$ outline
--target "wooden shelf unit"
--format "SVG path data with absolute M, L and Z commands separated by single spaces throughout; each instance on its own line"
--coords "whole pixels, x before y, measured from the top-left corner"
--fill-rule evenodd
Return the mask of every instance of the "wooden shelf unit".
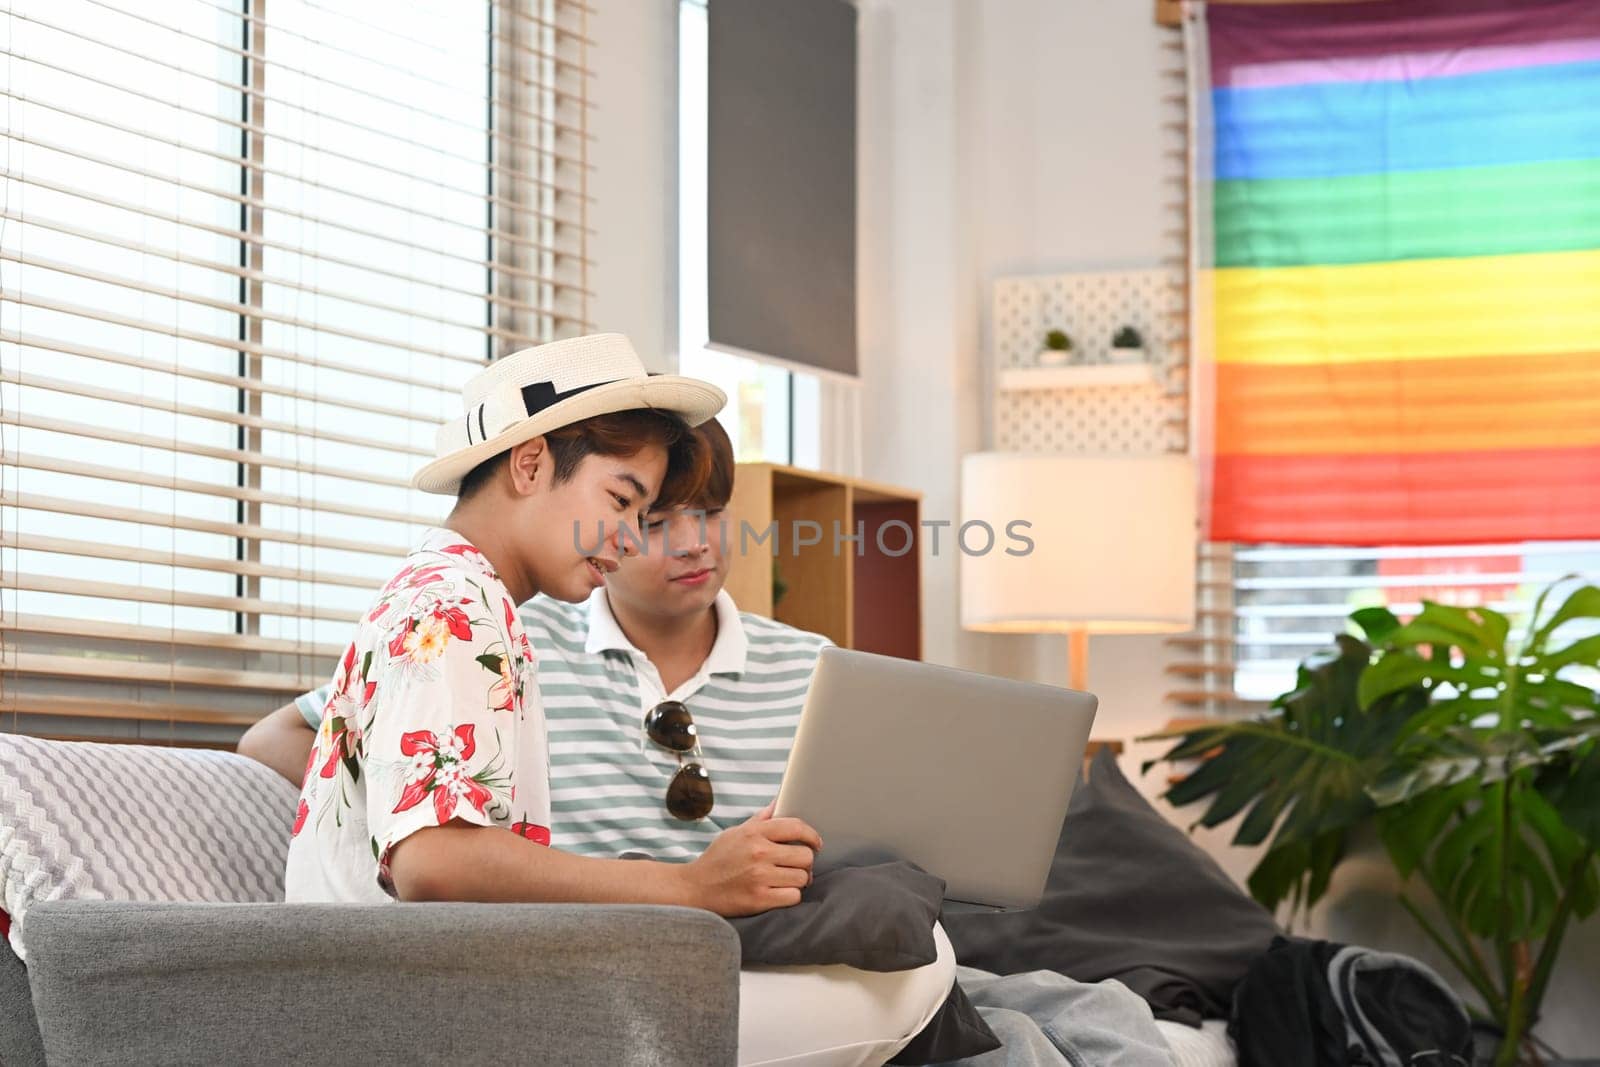
M 806 630 L 824 634 L 840 646 L 912 659 L 921 659 L 920 493 L 848 477 L 768 463 L 738 464 L 730 511 L 736 525 L 729 533 L 730 572 L 726 587 L 740 608 Z M 775 609 L 773 603 L 773 562 L 788 589 Z M 757 538 L 775 524 L 777 536 L 758 543 Z M 897 521 L 905 525 L 883 530 L 884 524 Z M 844 540 L 860 533 L 860 541 Z

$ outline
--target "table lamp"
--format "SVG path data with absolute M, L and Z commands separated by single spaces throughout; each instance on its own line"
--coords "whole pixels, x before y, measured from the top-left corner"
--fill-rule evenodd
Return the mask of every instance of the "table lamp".
M 1191 461 L 1184 455 L 1044 455 L 989 452 L 964 456 L 961 495 L 961 620 L 967 630 L 1002 633 L 1066 633 L 1069 637 L 1069 687 L 1087 689 L 1089 634 L 1178 633 L 1194 628 L 1197 535 L 1195 478 Z M 980 553 L 986 535 L 978 521 L 995 531 L 991 549 Z

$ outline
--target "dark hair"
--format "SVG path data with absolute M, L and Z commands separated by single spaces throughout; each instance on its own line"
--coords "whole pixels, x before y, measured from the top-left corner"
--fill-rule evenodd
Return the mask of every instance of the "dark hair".
M 720 509 L 726 506 L 732 495 L 735 473 L 735 460 L 731 442 L 725 430 L 716 419 L 712 418 L 694 428 L 693 435 L 700 438 L 702 450 L 707 454 L 708 468 L 702 489 L 693 502 L 695 506 L 704 510 Z
M 657 444 L 667 450 L 667 470 L 656 500 L 645 504 L 652 507 L 671 507 L 699 500 L 708 479 L 710 462 L 709 449 L 677 414 L 653 409 L 636 409 L 594 416 L 545 433 L 554 468 L 554 480 L 558 484 L 569 480 L 587 455 L 632 456 L 645 447 Z M 479 491 L 508 457 L 509 449 L 481 462 L 462 478 L 457 499 L 465 500 Z

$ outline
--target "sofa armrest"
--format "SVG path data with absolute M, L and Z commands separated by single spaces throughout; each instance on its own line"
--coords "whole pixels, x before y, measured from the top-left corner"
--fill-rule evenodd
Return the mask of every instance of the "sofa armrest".
M 28 918 L 29 976 L 47 1059 L 52 1063 L 170 1064 L 179 1062 L 384 1064 L 446 1060 L 489 1063 L 732 1064 L 736 1062 L 740 951 L 731 926 L 707 911 L 641 906 L 466 904 L 157 904 L 72 901 L 37 905 Z

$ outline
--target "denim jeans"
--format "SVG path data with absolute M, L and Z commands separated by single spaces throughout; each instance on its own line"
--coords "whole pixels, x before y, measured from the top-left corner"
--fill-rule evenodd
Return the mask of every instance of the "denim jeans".
M 957 980 L 1004 1047 L 960 1062 L 963 1067 L 1171 1067 L 1172 1057 L 1146 1002 L 1114 979 L 1092 984 L 1078 982 L 1052 971 L 1038 971 L 1002 977 L 969 967 L 957 967 Z

